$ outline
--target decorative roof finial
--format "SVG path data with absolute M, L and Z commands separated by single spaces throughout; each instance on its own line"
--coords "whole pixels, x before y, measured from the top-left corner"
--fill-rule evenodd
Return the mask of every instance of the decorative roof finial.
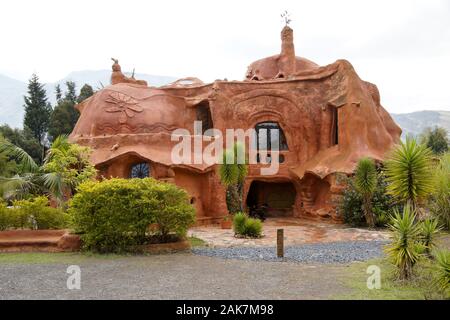
M 290 19 L 290 15 L 286 9 L 281 15 L 281 17 L 282 17 L 284 21 L 286 26 L 290 25 L 289 24 L 292 20 Z

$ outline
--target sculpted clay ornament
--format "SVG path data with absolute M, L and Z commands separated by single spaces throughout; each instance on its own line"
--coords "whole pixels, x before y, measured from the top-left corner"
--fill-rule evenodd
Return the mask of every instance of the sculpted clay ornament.
M 113 63 L 112 68 L 111 83 L 112 85 L 120 83 L 129 83 L 147 86 L 147 82 L 143 80 L 138 80 L 134 79 L 134 74 L 133 77 L 128 77 L 123 74 L 121 70 L 121 67 L 117 59 L 111 58 L 113 60 L 114 64 Z
M 218 166 L 195 160 L 198 155 L 193 147 L 186 155 L 192 162 L 180 164 L 172 162 L 171 153 L 179 142 L 171 140 L 174 129 L 184 129 L 188 137 L 195 137 L 194 121 L 203 121 L 202 134 L 207 129 L 215 128 L 225 133 L 227 129 L 278 128 L 281 150 L 268 156 L 280 158 L 279 170 L 274 175 L 261 175 L 262 164 L 251 164 L 244 185 L 244 205 L 245 209 L 267 205 L 269 216 L 307 217 L 342 221 L 337 207 L 345 184 L 343 177 L 351 175 L 360 157 L 370 157 L 380 162 L 386 154 L 400 139 L 401 131 L 380 103 L 380 93 L 375 85 L 361 80 L 351 64 L 343 59 L 326 66 L 320 66 L 309 60 L 295 55 L 293 30 L 286 24 L 281 33 L 281 53 L 251 63 L 243 81 L 216 80 L 212 83 L 204 83 L 196 78 L 186 78 L 159 88 L 147 87 L 145 82 L 123 76 L 118 60 L 114 60 L 111 85 L 98 91 L 90 98 L 77 105 L 81 115 L 70 137 L 70 141 L 93 148 L 91 160 L 99 171 L 99 177 L 115 177 L 130 178 L 135 168 L 145 168 L 149 176 L 176 184 L 187 190 L 197 213 L 197 224 L 219 223 L 227 213 L 225 190 L 219 179 Z

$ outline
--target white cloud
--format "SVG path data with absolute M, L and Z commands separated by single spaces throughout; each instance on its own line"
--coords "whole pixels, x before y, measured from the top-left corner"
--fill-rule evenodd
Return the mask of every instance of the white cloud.
M 355 0 L 283 1 L 247 1 L 239 0 L 217 1 L 142 1 L 137 0 L 119 1 L 80 0 L 76 1 L 17 0 L 0 2 L 0 72 L 26 80 L 32 72 L 37 72 L 43 81 L 54 81 L 75 70 L 110 68 L 110 57 L 118 57 L 125 71 L 135 68 L 137 72 L 184 77 L 195 76 L 207 81 L 221 78 L 242 79 L 248 64 L 254 60 L 279 52 L 279 34 L 282 24 L 279 14 L 286 9 L 292 14 L 297 54 L 322 64 L 327 64 L 341 58 L 351 61 L 362 78 L 375 83 L 379 86 L 384 104 L 390 112 L 407 112 L 427 108 L 450 110 L 450 92 L 447 77 L 450 71 L 450 5 L 448 0 L 430 0 L 426 1 L 398 0 L 359 1 Z

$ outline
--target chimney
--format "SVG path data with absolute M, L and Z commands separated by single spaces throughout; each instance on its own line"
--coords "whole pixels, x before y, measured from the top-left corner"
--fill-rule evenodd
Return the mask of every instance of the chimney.
M 291 75 L 295 74 L 296 70 L 296 58 L 294 45 L 293 38 L 293 30 L 289 26 L 285 26 L 282 30 L 281 35 L 282 44 L 281 48 L 280 61 L 280 72 L 286 79 Z

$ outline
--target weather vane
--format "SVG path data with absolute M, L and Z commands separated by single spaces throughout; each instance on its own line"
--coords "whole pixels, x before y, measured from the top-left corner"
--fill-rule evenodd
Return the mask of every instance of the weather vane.
M 281 15 L 281 16 L 284 20 L 286 26 L 290 25 L 289 24 L 292 20 L 290 19 L 290 15 L 286 9 Z

